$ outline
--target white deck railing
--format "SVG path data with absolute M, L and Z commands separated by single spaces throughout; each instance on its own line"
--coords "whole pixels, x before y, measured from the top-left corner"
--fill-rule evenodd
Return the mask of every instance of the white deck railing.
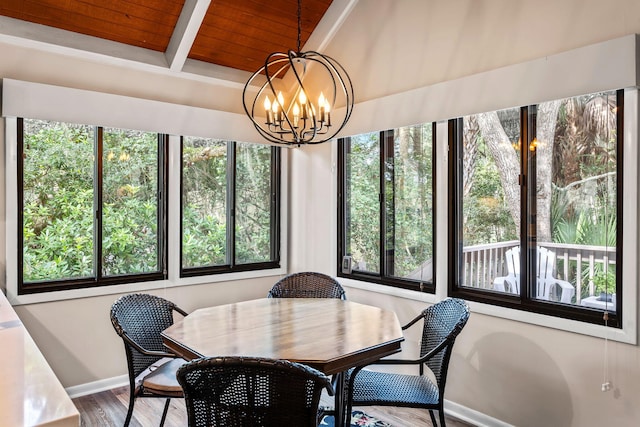
M 588 286 L 588 296 L 594 295 L 594 288 L 593 279 L 597 264 L 612 266 L 616 265 L 616 247 L 611 247 L 539 242 L 538 245 L 554 251 L 556 255 L 556 278 L 568 281 L 575 286 L 576 304 L 580 303 L 583 287 Z M 494 278 L 508 275 L 504 253 L 511 248 L 520 245 L 518 240 L 488 244 L 469 246 L 463 248 L 462 282 L 467 286 L 492 290 Z M 583 275 L 586 268 L 588 281 L 584 284 Z

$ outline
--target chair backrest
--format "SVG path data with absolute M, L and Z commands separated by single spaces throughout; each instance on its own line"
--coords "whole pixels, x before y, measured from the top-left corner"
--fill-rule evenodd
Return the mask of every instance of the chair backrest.
M 505 281 L 508 283 L 509 289 L 511 293 L 519 294 L 520 286 L 520 250 L 519 245 L 510 249 L 505 252 L 505 258 L 508 274 L 508 275 Z
M 433 351 L 434 353 L 426 362 L 427 367 L 432 371 L 436 379 L 439 389 L 443 394 L 447 374 L 448 366 L 454 343 L 458 335 L 466 324 L 469 317 L 469 309 L 467 304 L 464 300 L 453 298 L 448 298 L 425 309 L 422 313 L 424 323 L 423 332 L 421 343 L 421 357 Z
M 221 357 L 197 359 L 182 366 L 177 373 L 177 379 L 183 389 L 190 427 L 199 427 L 222 426 L 228 427 L 277 426 L 318 426 L 318 409 L 322 390 L 326 389 L 333 395 L 330 379 L 320 372 L 305 365 L 282 360 L 242 357 Z
M 548 279 L 554 279 L 556 264 L 556 253 L 542 246 L 537 246 L 536 267 L 536 276 L 538 280 L 538 284 L 536 293 L 536 297 L 540 299 L 548 299 L 548 289 L 546 285 Z M 505 252 L 505 259 L 509 276 L 516 288 L 514 293 L 519 293 L 520 285 L 520 247 L 517 246 L 510 249 Z
M 333 278 L 325 274 L 314 272 L 301 272 L 289 275 L 276 282 L 268 294 L 268 298 L 332 298 L 347 299 L 343 287 Z
M 110 315 L 112 324 L 119 336 L 123 338 L 129 367 L 129 374 L 134 378 L 162 357 L 145 355 L 136 350 L 127 340 L 128 338 L 147 351 L 168 352 L 163 345 L 160 333 L 173 324 L 173 309 L 185 314 L 174 303 L 157 296 L 146 294 L 129 294 L 121 297 L 112 305 Z
M 521 247 L 517 246 L 510 249 L 505 252 L 505 258 L 507 269 L 509 275 L 519 275 L 520 271 L 520 248 Z
M 554 277 L 556 266 L 556 253 L 544 247 L 538 246 L 537 257 L 537 277 L 541 279 L 550 279 Z

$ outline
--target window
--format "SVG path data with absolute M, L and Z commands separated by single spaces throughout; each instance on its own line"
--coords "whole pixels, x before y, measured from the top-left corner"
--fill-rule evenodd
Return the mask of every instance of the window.
M 264 145 L 224 141 L 202 138 L 182 137 L 182 167 L 181 276 L 192 276 L 233 271 L 253 270 L 279 267 L 279 229 L 280 153 L 279 148 Z
M 622 243 L 621 199 L 622 175 L 622 145 L 623 90 L 579 96 L 521 108 L 483 113 L 450 121 L 451 181 L 454 185 L 455 206 L 450 226 L 450 274 L 456 281 L 449 291 L 455 296 L 573 319 L 621 327 L 622 293 L 620 251 Z
M 19 259 L 18 292 L 22 294 L 165 278 L 166 249 L 165 232 L 166 228 L 164 198 L 166 190 L 165 136 L 146 132 L 28 119 L 18 119 L 18 162 L 19 204 L 18 253 Z
M 426 124 L 355 136 L 339 140 L 339 224 L 338 270 L 340 276 L 411 289 L 434 291 L 433 280 L 433 249 L 434 241 L 433 218 L 433 169 L 432 165 L 434 128 L 433 124 Z

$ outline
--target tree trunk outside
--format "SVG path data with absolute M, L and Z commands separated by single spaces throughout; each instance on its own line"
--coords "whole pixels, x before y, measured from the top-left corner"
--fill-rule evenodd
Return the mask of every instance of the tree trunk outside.
M 470 116 L 464 119 L 463 124 L 463 197 L 464 198 L 468 196 L 472 187 L 475 170 L 475 166 L 478 155 L 478 149 L 480 133 L 478 126 L 477 120 L 475 116 Z
M 537 220 L 537 240 L 543 242 L 552 242 L 551 222 L 552 178 L 552 163 L 554 147 L 554 139 L 558 113 L 562 101 L 551 101 L 539 104 L 537 112 L 536 131 L 536 136 L 538 143 L 536 149 L 536 166 L 537 174 L 536 178 Z
M 520 164 L 517 151 L 513 147 L 506 134 L 496 112 L 477 114 L 477 119 L 480 132 L 489 149 L 498 169 L 506 203 L 514 222 L 517 234 L 520 232 L 520 190 L 518 179 L 520 172 Z

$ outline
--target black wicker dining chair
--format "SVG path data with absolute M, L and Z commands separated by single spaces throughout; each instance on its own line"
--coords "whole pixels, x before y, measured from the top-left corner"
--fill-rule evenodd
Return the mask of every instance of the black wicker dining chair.
M 353 406 L 390 406 L 420 408 L 428 409 L 434 427 L 438 426 L 433 410 L 438 410 L 441 427 L 446 426 L 443 404 L 448 367 L 454 343 L 469 318 L 469 307 L 463 299 L 448 298 L 429 307 L 401 329 L 405 330 L 423 319 L 423 330 L 419 358 L 414 360 L 398 359 L 382 359 L 373 363 L 377 365 L 419 365 L 419 375 L 378 372 L 358 367 L 349 372 L 348 385 L 348 406 L 349 412 Z M 433 374 L 435 382 L 423 373 L 425 365 Z
M 130 392 L 128 410 L 124 425 L 128 426 L 132 417 L 135 399 L 139 397 L 145 397 L 166 398 L 160 426 L 164 425 L 171 397 L 183 397 L 182 390 L 176 379 L 176 370 L 186 362 L 167 350 L 163 345 L 160 333 L 174 323 L 174 311 L 186 317 L 187 313 L 172 302 L 156 296 L 145 294 L 130 294 L 121 297 L 112 305 L 110 314 L 112 325 L 119 336 L 123 339 L 124 343 L 128 368 Z
M 209 427 L 222 426 L 226 427 L 317 426 L 319 422 L 319 405 L 321 392 L 326 389 L 332 396 L 333 390 L 329 378 L 317 370 L 305 365 L 284 360 L 246 357 L 211 357 L 194 360 L 182 366 L 177 373 L 178 380 L 184 391 L 189 427 Z
M 344 300 L 346 299 L 345 291 L 337 280 L 325 274 L 316 272 L 302 272 L 290 274 L 284 277 L 274 284 L 268 295 L 269 298 L 338 298 Z

